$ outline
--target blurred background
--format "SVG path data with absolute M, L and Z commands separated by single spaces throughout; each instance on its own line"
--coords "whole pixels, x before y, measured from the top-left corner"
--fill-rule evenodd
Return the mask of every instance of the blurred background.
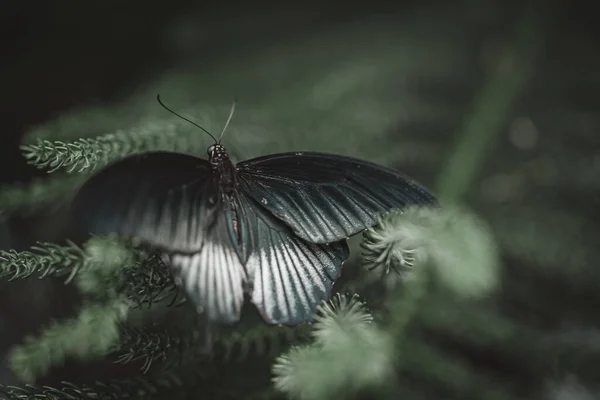
M 158 92 L 168 106 L 200 121 L 208 129 L 219 133 L 235 96 L 239 103 L 225 141 L 238 159 L 281 151 L 315 150 L 346 154 L 393 166 L 435 189 L 445 186 L 439 179 L 461 138 L 473 131 L 473 142 L 483 139 L 488 145 L 463 149 L 465 160 L 477 151 L 476 172 L 461 200 L 488 219 L 514 268 L 526 261 L 568 268 L 575 247 L 589 260 L 594 260 L 600 193 L 600 57 L 598 18 L 592 2 L 486 0 L 381 2 L 294 2 L 287 4 L 228 2 L 217 5 L 192 0 L 83 2 L 71 0 L 4 2 L 0 4 L 0 40 L 2 44 L 0 115 L 0 181 L 5 189 L 47 174 L 26 163 L 18 148 L 23 143 L 34 143 L 37 138 L 64 141 L 141 128 L 156 120 L 173 120 L 155 101 Z M 71 313 L 74 294 L 60 282 L 32 279 L 0 284 L 0 353 L 52 317 Z M 0 249 L 26 249 L 37 240 L 62 241 L 68 233 L 63 210 L 14 213 L 0 221 Z M 208 146 L 211 140 L 189 125 L 175 128 L 197 135 Z M 2 371 L 0 382 L 7 384 L 13 379 L 8 371 Z M 547 296 L 568 296 L 559 286 Z M 594 305 L 582 300 L 577 303 L 585 307 Z

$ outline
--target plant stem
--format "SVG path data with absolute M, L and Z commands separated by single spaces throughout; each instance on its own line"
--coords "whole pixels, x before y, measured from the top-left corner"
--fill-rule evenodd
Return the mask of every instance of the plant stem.
M 475 180 L 495 139 L 505 126 L 513 105 L 522 93 L 533 73 L 536 60 L 543 47 L 544 30 L 549 8 L 548 2 L 538 0 L 530 3 L 517 24 L 513 42 L 506 47 L 498 57 L 499 61 L 491 68 L 480 93 L 475 97 L 474 108 L 466 120 L 455 147 L 437 180 L 436 186 L 437 192 L 442 201 L 457 202 L 465 195 Z

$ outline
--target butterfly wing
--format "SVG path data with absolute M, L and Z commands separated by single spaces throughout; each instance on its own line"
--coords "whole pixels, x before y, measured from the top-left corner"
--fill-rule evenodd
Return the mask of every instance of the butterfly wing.
M 157 152 L 131 156 L 110 165 L 89 179 L 78 192 L 71 206 L 74 217 L 79 224 L 90 232 L 97 234 L 116 233 L 123 236 L 136 238 L 150 245 L 167 251 L 196 252 L 202 249 L 207 229 L 214 221 L 218 211 L 220 192 L 217 177 L 212 173 L 209 162 L 187 155 L 165 152 Z
M 429 191 L 411 179 L 391 169 L 372 163 L 353 158 L 323 153 L 306 152 L 276 154 L 245 161 L 237 164 L 240 188 L 276 217 L 284 222 L 301 238 L 313 243 L 328 243 L 347 238 L 375 224 L 377 214 L 414 205 L 436 204 L 436 199 Z
M 296 236 L 292 230 L 244 193 L 240 193 L 241 205 L 244 209 L 245 220 L 250 226 L 248 247 L 252 249 L 246 265 L 249 284 L 247 289 L 253 303 L 267 323 L 293 325 L 313 320 L 317 305 L 322 301 L 329 299 L 333 285 L 340 275 L 342 263 L 348 258 L 349 250 L 345 240 L 339 241 L 329 244 L 316 244 L 307 242 Z
M 185 289 L 188 296 L 197 307 L 199 311 L 205 313 L 209 320 L 226 323 L 233 323 L 239 320 L 244 298 L 244 283 L 246 279 L 246 273 L 231 236 L 231 222 L 228 218 L 226 213 L 219 213 L 214 224 L 209 227 L 201 250 L 194 254 L 175 254 L 171 256 L 170 263 L 176 277 L 181 279 L 181 284 Z
M 232 204 L 223 199 L 218 178 L 212 171 L 209 162 L 190 156 L 176 153 L 158 152 L 128 157 L 109 166 L 89 179 L 78 192 L 72 204 L 72 212 L 78 223 L 88 231 L 97 234 L 117 233 L 122 236 L 136 238 L 144 243 L 159 249 L 169 255 L 171 267 L 193 303 L 204 311 L 210 320 L 225 322 L 238 321 L 244 298 L 243 282 L 247 279 L 241 257 L 248 257 L 248 249 L 237 246 L 233 224 Z

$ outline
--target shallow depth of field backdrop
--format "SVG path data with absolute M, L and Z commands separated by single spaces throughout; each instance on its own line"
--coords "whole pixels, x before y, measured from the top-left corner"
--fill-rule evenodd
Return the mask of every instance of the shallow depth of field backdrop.
M 394 7 L 320 3 L 272 7 L 247 4 L 211 7 L 193 1 L 109 2 L 56 1 L 0 4 L 2 55 L 0 66 L 0 252 L 0 399 L 110 398 L 334 398 L 347 397 L 415 399 L 590 399 L 600 397 L 600 317 L 599 228 L 600 182 L 600 50 L 594 13 L 583 3 L 552 1 L 402 1 Z M 172 306 L 164 299 L 149 311 L 144 283 L 169 286 L 169 278 L 158 261 L 143 267 L 157 270 L 158 278 L 127 275 L 125 284 L 137 305 L 116 327 L 120 343 L 95 344 L 111 320 L 82 336 L 67 327 L 56 337 L 37 342 L 51 326 L 77 320 L 88 307 L 77 276 L 65 284 L 88 239 L 69 225 L 66 204 L 74 189 L 96 165 L 144 149 L 174 149 L 204 156 L 211 139 L 194 127 L 170 115 L 155 102 L 157 92 L 170 107 L 197 121 L 211 132 L 220 132 L 235 97 L 239 104 L 223 141 L 237 160 L 277 152 L 311 150 L 351 155 L 397 168 L 426 184 L 449 206 L 446 214 L 409 216 L 388 222 L 397 236 L 435 242 L 424 266 L 433 275 L 394 268 L 384 277 L 382 265 L 369 272 L 360 256 L 362 235 L 353 240 L 341 290 L 346 296 L 333 303 L 327 327 L 269 328 L 251 319 L 218 335 L 213 358 L 197 356 L 198 339 L 186 305 Z M 339 332 L 340 344 L 325 350 L 323 339 L 347 328 L 362 334 Z M 431 278 L 436 284 L 418 284 Z

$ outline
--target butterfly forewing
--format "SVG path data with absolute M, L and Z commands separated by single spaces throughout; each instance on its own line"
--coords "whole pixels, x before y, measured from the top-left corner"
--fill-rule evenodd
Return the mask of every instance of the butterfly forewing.
M 392 209 L 401 209 L 411 205 L 436 204 L 434 196 L 426 189 L 407 177 L 397 172 L 379 165 L 348 157 L 322 153 L 283 153 L 258 158 L 242 162 L 237 164 L 240 184 L 240 188 L 276 217 L 290 226 L 295 234 L 308 241 L 315 243 L 329 243 L 347 238 L 377 223 L 377 214 L 388 212 Z
M 168 251 L 195 252 L 201 249 L 208 226 L 212 224 L 219 210 L 217 206 L 220 193 L 217 177 L 212 173 L 208 162 L 191 156 L 174 153 L 161 152 L 133 156 L 126 158 L 111 165 L 89 179 L 79 191 L 72 205 L 72 210 L 77 221 L 90 232 L 98 234 L 117 233 L 124 236 L 137 238 L 146 243 Z

